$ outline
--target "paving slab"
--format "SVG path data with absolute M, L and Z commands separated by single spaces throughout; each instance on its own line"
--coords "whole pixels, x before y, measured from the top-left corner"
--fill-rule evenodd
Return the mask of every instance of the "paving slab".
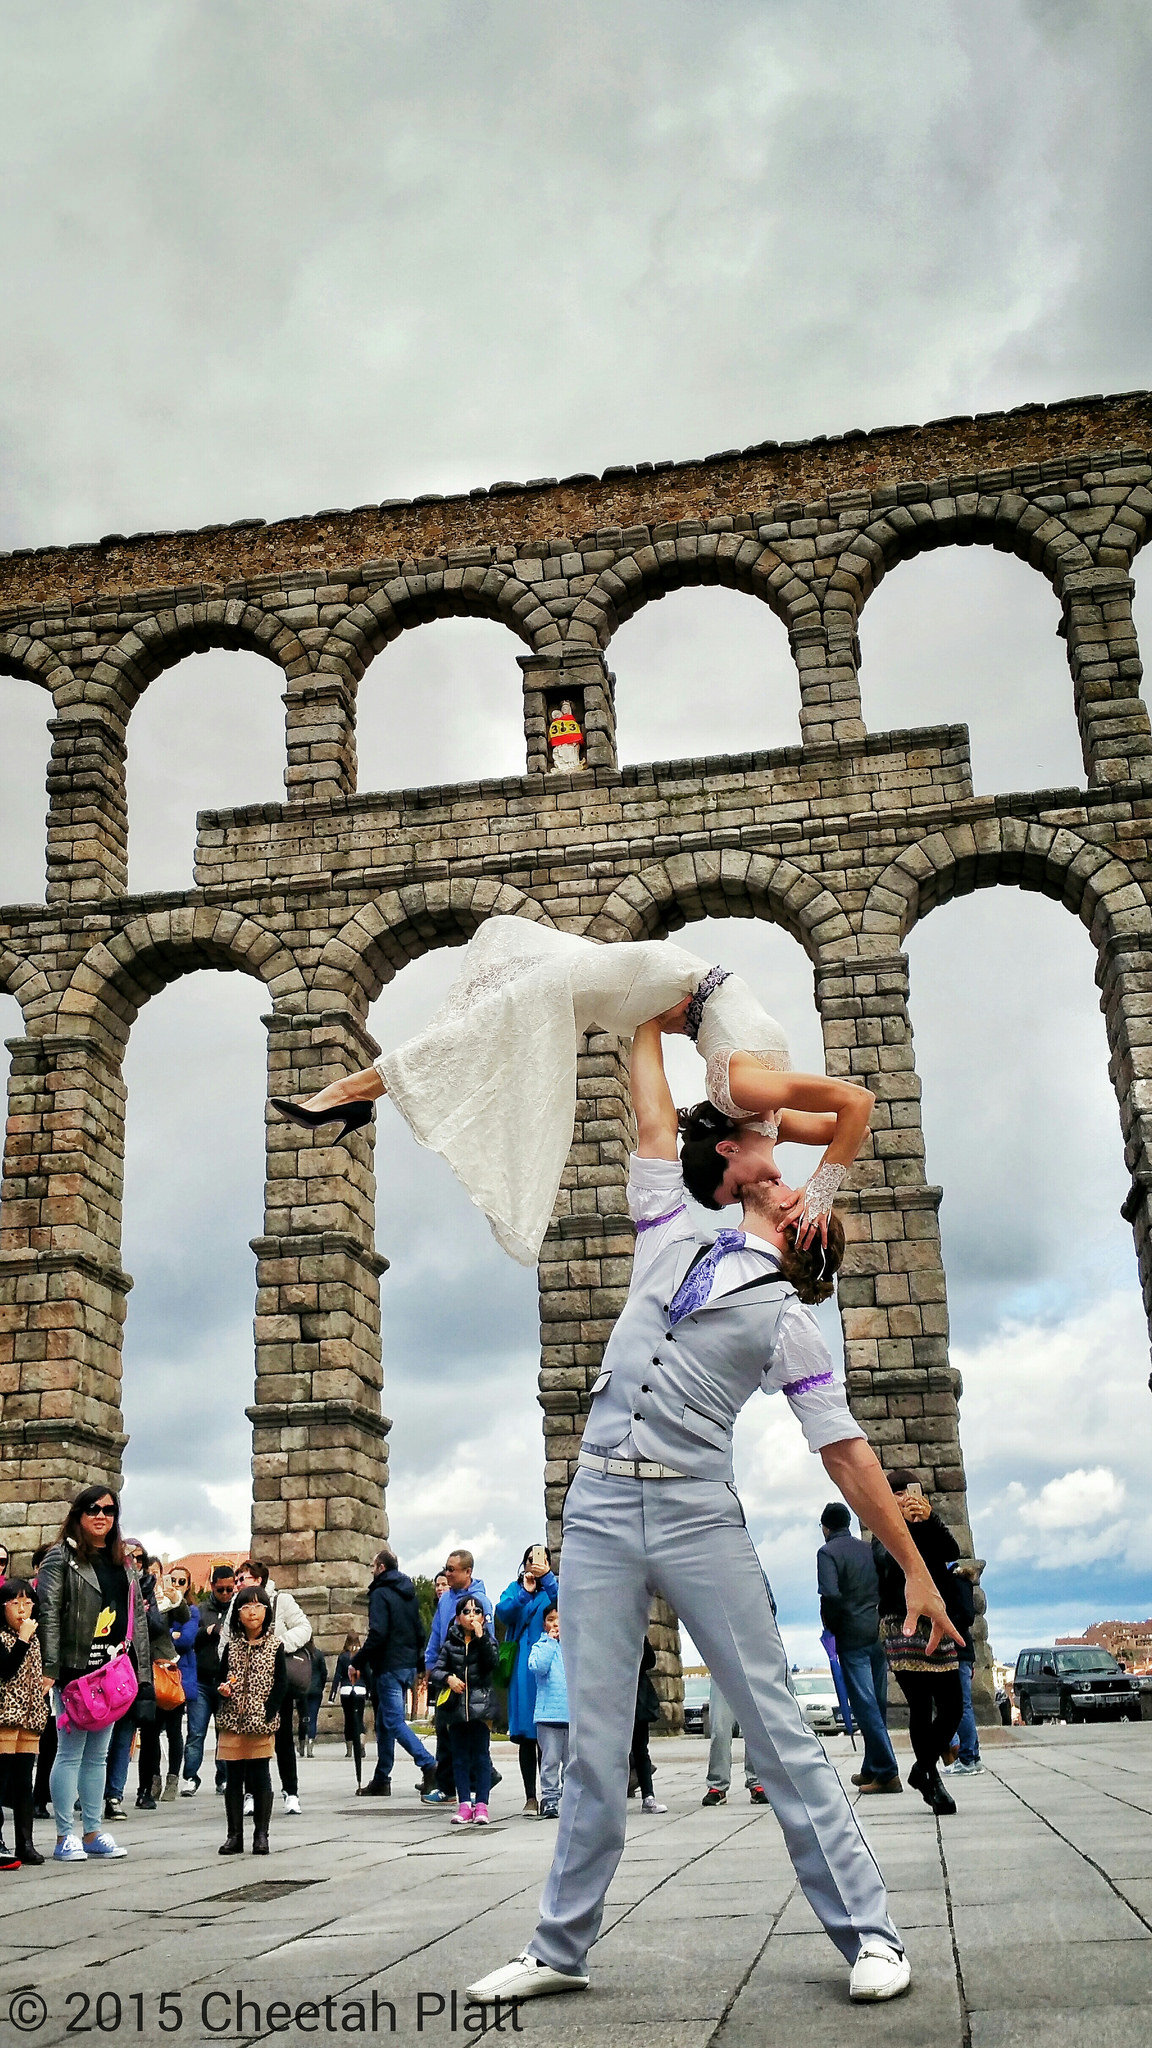
M 735 1796 L 726 1808 L 700 1809 L 707 1745 L 688 1737 L 656 1745 L 666 1816 L 630 1815 L 627 1844 L 592 1960 L 589 1992 L 525 2005 L 515 2015 L 471 2014 L 461 2001 L 464 1984 L 517 1953 L 531 1932 L 556 1830 L 522 1816 L 514 1753 L 497 1745 L 506 1784 L 494 1795 L 497 1824 L 487 1831 L 450 1831 L 446 1811 L 421 1808 L 411 1787 L 386 1802 L 358 1801 L 338 1746 L 301 1766 L 302 1816 L 273 1815 L 270 1858 L 219 1859 L 223 1805 L 207 1791 L 116 1827 L 130 1855 L 120 1863 L 31 1869 L 0 1878 L 0 2044 L 29 2033 L 51 2048 L 85 2030 L 161 2045 L 178 2010 L 182 2042 L 259 2042 L 356 2033 L 422 2048 L 451 2048 L 483 2028 L 547 2048 L 794 2048 L 883 2042 L 886 2048 L 1012 2048 L 1041 2034 L 1046 2048 L 1137 2048 L 1152 2010 L 1152 1725 L 1012 1732 L 987 1745 L 984 1774 L 952 1782 L 959 1812 L 938 1821 L 915 1795 L 857 1802 L 914 1964 L 912 1993 L 887 2007 L 850 2007 L 846 1969 L 798 1889 L 773 1815 Z M 855 1761 L 844 1742 L 829 1749 L 846 1782 Z

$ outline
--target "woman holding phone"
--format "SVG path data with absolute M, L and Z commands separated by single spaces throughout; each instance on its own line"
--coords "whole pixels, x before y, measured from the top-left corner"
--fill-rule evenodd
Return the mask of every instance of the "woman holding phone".
M 536 1679 L 529 1665 L 529 1654 L 543 1632 L 544 1616 L 557 1601 L 557 1580 L 551 1568 L 551 1556 L 545 1544 L 527 1546 L 517 1577 L 506 1589 L 496 1606 L 495 1619 L 504 1629 L 504 1643 L 516 1646 L 508 1682 L 508 1709 L 509 1737 L 517 1746 L 525 1796 L 524 1815 L 538 1816 L 537 1775 L 539 1756 L 535 1715 Z M 502 1650 L 502 1659 L 507 1669 L 508 1655 Z
M 911 1637 L 903 1632 L 906 1609 L 905 1573 L 875 1536 L 872 1544 L 879 1584 L 880 1633 L 890 1670 L 909 1704 L 909 1735 L 916 1759 L 907 1779 L 936 1814 L 951 1815 L 957 1810 L 939 1775 L 939 1763 L 947 1753 L 963 1710 L 957 1641 L 944 1635 L 930 1657 L 927 1651 L 927 1628 L 923 1620 Z M 887 1480 L 913 1541 L 945 1603 L 951 1622 L 957 1624 L 959 1607 L 953 1569 L 962 1554 L 953 1533 L 935 1512 L 920 1482 L 906 1469 L 890 1470 Z

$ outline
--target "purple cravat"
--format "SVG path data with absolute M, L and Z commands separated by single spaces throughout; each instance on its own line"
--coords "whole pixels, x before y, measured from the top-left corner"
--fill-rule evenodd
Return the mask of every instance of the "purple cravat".
M 708 1300 L 719 1263 L 726 1255 L 745 1249 L 746 1240 L 744 1231 L 727 1229 L 720 1231 L 710 1249 L 692 1268 L 676 1292 L 669 1307 L 669 1321 L 673 1326 Z

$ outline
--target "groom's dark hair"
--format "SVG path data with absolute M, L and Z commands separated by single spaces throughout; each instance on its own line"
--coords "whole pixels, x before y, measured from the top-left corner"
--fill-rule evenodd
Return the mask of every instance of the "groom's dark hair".
M 730 1161 L 717 1150 L 718 1143 L 737 1134 L 739 1126 L 706 1100 L 690 1108 L 679 1110 L 677 1120 L 682 1140 L 680 1160 L 686 1186 L 694 1199 L 704 1207 L 716 1211 L 723 1206 L 715 1197 Z

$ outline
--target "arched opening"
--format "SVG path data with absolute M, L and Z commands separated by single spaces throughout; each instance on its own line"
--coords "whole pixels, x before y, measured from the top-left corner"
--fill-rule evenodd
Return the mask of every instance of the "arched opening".
M 247 974 L 191 973 L 148 1001 L 133 1027 L 124 1065 L 127 1086 L 123 1263 L 134 1279 L 124 1336 L 125 1527 L 168 1555 L 247 1545 L 250 1525 L 251 1426 L 243 1410 L 252 1401 L 254 1261 L 248 1244 L 264 1227 L 266 1035 L 259 1016 L 269 1007 L 267 989 Z
M 522 679 L 515 657 L 526 649 L 507 628 L 482 617 L 448 617 L 405 631 L 371 662 L 359 684 L 357 708 L 357 784 L 360 791 L 385 791 L 524 774 L 525 768 Z
M 616 634 L 609 649 L 608 660 L 615 672 L 618 757 L 623 764 L 795 746 L 800 743 L 798 678 L 784 627 L 763 601 L 723 586 L 674 589 L 657 602 L 655 594 Z
M 961 722 L 969 724 L 976 792 L 1083 786 L 1084 775 L 1071 678 L 1062 641 L 1057 636 L 1062 611 L 1046 578 L 1019 560 L 986 547 L 945 546 L 891 568 L 864 608 L 860 623 L 862 708 L 869 732 Z
M 976 1550 L 990 1561 L 984 1578 L 992 1650 L 1007 1658 L 1026 1642 L 1079 1632 L 1094 1619 L 1145 1610 L 1152 1530 L 1146 1495 L 1152 1424 L 1147 1388 L 1148 1341 L 1130 1229 L 1117 1214 L 1129 1186 L 1088 937 L 1079 922 L 1054 901 L 996 887 L 943 906 L 914 928 L 908 940 L 928 1179 L 945 1189 L 940 1221 L 949 1293 L 952 1362 L 964 1374 L 961 1429 Z
M 274 663 L 252 652 L 213 649 L 181 661 L 154 679 L 133 711 L 128 730 L 129 884 L 134 893 L 192 888 L 197 812 L 284 800 L 284 677 Z
M 392 1264 L 380 1282 L 385 1412 L 392 1417 L 388 1510 L 391 1538 L 406 1571 L 434 1574 L 452 1542 L 468 1546 L 493 1601 L 514 1577 L 526 1544 L 544 1537 L 543 1444 L 537 1390 L 539 1323 L 536 1274 L 507 1257 L 445 1163 L 417 1145 L 399 1114 L 382 1102 L 376 1114 L 376 1245 Z M 442 946 L 412 961 L 388 986 L 370 1012 L 370 1030 L 383 1047 L 398 1045 L 421 1029 L 461 968 L 460 949 Z
M 53 716 L 53 701 L 46 691 L 24 678 L 0 675 L 0 903 L 44 901 L 47 797 L 46 776 L 51 744 L 47 721 Z

